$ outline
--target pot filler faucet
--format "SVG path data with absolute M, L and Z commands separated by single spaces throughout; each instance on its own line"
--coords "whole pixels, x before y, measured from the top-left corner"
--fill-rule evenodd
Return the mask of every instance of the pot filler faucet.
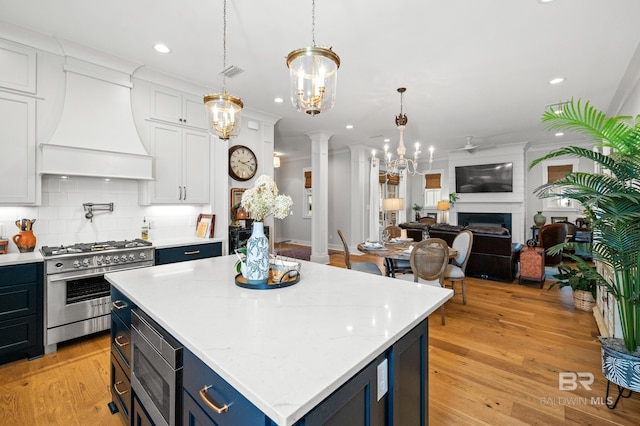
M 90 220 L 92 224 L 92 219 L 94 215 L 93 211 L 108 211 L 112 212 L 114 209 L 114 203 L 83 203 L 83 207 L 86 212 L 85 218 Z

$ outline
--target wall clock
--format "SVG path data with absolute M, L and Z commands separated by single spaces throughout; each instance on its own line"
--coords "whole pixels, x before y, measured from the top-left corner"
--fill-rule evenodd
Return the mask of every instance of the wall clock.
M 246 181 L 254 177 L 257 171 L 258 164 L 256 156 L 250 148 L 242 145 L 236 145 L 229 148 L 229 175 L 234 179 L 240 181 Z

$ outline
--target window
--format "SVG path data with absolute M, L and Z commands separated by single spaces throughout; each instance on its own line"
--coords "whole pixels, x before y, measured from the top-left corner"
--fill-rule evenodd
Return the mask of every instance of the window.
M 577 170 L 578 163 L 578 159 L 570 160 L 564 159 L 566 160 L 560 160 L 546 161 L 542 163 L 543 167 L 543 184 L 552 183 L 572 172 Z M 558 196 L 543 199 L 543 205 L 545 210 L 554 210 L 573 209 L 576 207 L 574 201 L 569 199 Z M 557 188 L 552 192 L 560 195 L 563 193 L 563 188 Z
M 426 174 L 425 177 L 424 206 L 426 208 L 436 208 L 437 202 L 441 200 L 441 173 Z

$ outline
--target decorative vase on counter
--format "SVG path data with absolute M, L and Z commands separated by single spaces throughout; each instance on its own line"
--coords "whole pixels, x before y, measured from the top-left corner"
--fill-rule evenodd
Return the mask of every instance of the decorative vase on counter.
M 543 226 L 546 222 L 546 215 L 545 217 L 542 213 L 542 211 L 538 211 L 533 217 L 535 225 L 539 227 Z
M 19 252 L 22 253 L 33 252 L 36 246 L 36 238 L 32 230 L 24 230 L 13 236 L 12 239 L 18 248 Z
M 255 221 L 252 226 L 252 234 L 247 243 L 246 264 L 245 277 L 249 284 L 266 284 L 269 276 L 269 243 L 267 238 L 264 234 L 264 226 L 263 222 Z

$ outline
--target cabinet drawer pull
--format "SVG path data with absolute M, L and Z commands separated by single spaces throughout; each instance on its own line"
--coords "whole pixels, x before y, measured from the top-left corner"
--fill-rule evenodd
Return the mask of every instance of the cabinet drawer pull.
M 118 385 L 123 384 L 123 381 L 119 381 L 115 383 L 114 382 L 113 388 L 117 394 L 121 396 L 127 393 L 128 391 L 128 389 L 126 389 L 122 391 L 118 389 Z
M 118 310 L 121 310 L 127 307 L 127 303 L 126 302 L 119 300 L 117 300 L 112 302 L 113 307 Z
M 119 339 L 126 337 L 122 335 L 118 335 L 114 340 L 114 341 L 119 347 L 123 347 L 129 345 L 129 342 L 125 340 L 124 343 L 120 342 Z
M 222 414 L 223 413 L 228 412 L 228 406 L 226 403 L 223 407 L 219 407 L 214 404 L 209 398 L 208 389 L 212 387 L 212 386 L 208 385 L 210 386 L 205 386 L 202 390 L 198 391 L 201 398 L 209 408 L 210 408 L 218 414 Z
M 185 255 L 193 255 L 200 254 L 200 250 L 193 250 L 195 251 L 184 252 Z

